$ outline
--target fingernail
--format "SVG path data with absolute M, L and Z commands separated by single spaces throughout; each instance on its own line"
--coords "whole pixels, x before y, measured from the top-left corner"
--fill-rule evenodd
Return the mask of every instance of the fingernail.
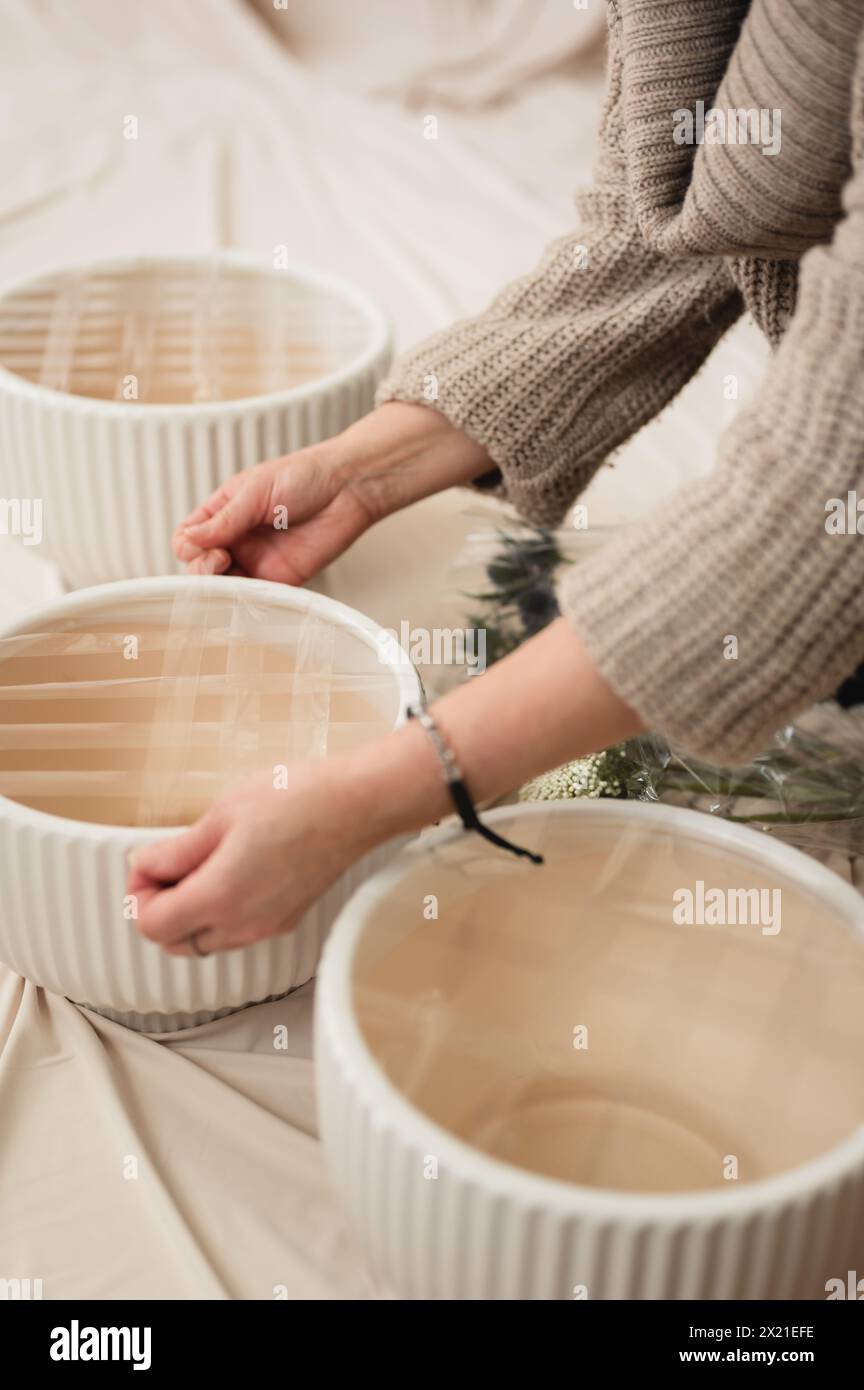
M 203 533 L 210 523 L 205 521 L 191 525 L 182 528 L 188 535 L 195 535 Z
M 140 851 L 132 851 L 127 856 L 127 863 L 129 867 L 133 868 L 137 867 L 140 856 Z

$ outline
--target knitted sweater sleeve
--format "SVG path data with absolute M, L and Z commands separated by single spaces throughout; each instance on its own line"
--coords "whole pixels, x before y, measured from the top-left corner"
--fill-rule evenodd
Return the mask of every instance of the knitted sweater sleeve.
M 439 333 L 402 357 L 379 389 L 377 401 L 401 400 L 431 405 L 485 447 L 500 473 L 496 490 L 536 524 L 556 524 L 608 454 L 651 418 L 682 388 L 741 310 L 741 301 L 728 269 L 720 259 L 671 259 L 650 249 L 640 234 L 628 191 L 622 125 L 622 51 L 615 8 L 611 12 L 608 80 L 594 190 L 576 200 L 583 219 L 579 230 L 552 243 L 536 271 L 506 287 L 486 312 Z
M 772 732 L 811 703 L 832 693 L 864 656 L 864 252 L 864 65 L 859 63 L 855 170 L 843 193 L 844 215 L 829 246 L 812 249 L 802 260 L 798 307 L 757 398 L 725 434 L 714 473 L 675 495 L 670 506 L 569 574 L 562 586 L 562 605 L 606 679 L 646 722 L 687 751 L 731 763 L 764 748 Z

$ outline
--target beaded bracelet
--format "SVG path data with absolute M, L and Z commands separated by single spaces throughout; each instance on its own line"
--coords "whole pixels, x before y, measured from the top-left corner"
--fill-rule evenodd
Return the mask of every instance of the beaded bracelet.
M 497 833 L 481 821 L 451 749 L 446 742 L 436 722 L 425 706 L 408 706 L 407 713 L 408 718 L 415 718 L 430 737 L 440 762 L 453 803 L 465 829 L 477 833 L 489 842 L 518 856 L 527 858 L 534 864 L 544 864 L 543 856 L 513 843 Z

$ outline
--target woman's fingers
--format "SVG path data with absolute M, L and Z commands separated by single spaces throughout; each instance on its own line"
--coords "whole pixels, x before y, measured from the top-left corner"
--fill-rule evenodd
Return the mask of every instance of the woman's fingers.
M 220 890 L 221 869 L 218 863 L 219 855 L 214 855 L 201 868 L 194 871 L 173 887 L 151 887 L 138 893 L 138 929 L 145 938 L 163 947 L 174 946 L 187 942 L 190 936 L 208 926 L 214 912 L 224 907 L 224 895 Z
M 230 570 L 232 566 L 232 558 L 228 550 L 217 548 L 211 551 L 198 552 L 196 556 L 177 555 L 182 560 L 186 560 L 189 572 L 194 574 L 209 575 L 221 574 Z
M 224 874 L 218 850 L 226 830 L 213 816 L 207 816 L 180 835 L 153 843 L 131 854 L 127 892 L 137 898 L 137 928 L 143 936 L 176 954 L 196 954 L 188 944 L 189 937 L 207 925 L 225 904 Z
M 192 545 L 200 550 L 211 550 L 216 547 L 227 549 L 264 520 L 270 485 L 261 471 L 251 470 L 248 474 L 240 475 L 240 481 L 227 497 L 222 498 L 218 493 L 214 495 L 212 513 L 201 518 L 191 519 L 184 523 L 178 533 L 178 544 Z M 205 512 L 211 506 L 207 502 Z
M 246 873 L 244 842 L 227 833 L 207 859 L 179 882 L 166 887 L 150 886 L 138 894 L 138 930 L 147 938 L 173 954 L 195 954 L 235 949 L 272 933 L 276 925 L 267 919 L 258 920 L 250 911 L 250 901 L 255 895 Z M 189 941 L 194 934 L 199 951 Z
M 156 884 L 175 883 L 200 865 L 212 851 L 221 838 L 221 832 L 215 820 L 206 816 L 180 835 L 168 839 L 158 840 L 136 851 L 129 857 L 130 875 L 128 887 L 132 894 L 140 888 Z
M 205 522 L 227 505 L 242 475 L 238 474 L 216 490 L 201 504 L 190 513 L 176 528 L 173 538 L 173 548 L 178 558 L 187 563 L 203 553 L 201 546 L 194 545 L 187 535 L 187 528 Z
M 166 954 L 190 958 L 246 948 L 251 944 L 275 935 L 271 920 L 263 920 L 243 923 L 242 928 L 233 924 L 201 928 L 185 938 L 179 943 L 162 947 Z M 291 931 L 297 922 L 289 918 L 279 924 L 279 931 Z M 194 947 L 189 939 L 194 934 Z
M 225 505 L 229 499 L 233 490 L 230 484 L 223 484 L 217 489 L 185 518 L 181 525 L 180 529 L 205 521 L 211 517 Z
M 304 583 L 346 548 L 370 523 L 370 513 L 345 484 L 340 470 L 317 450 L 301 450 L 292 455 L 262 463 L 230 479 L 177 527 L 173 540 L 174 552 L 192 573 L 204 575 L 224 574 L 236 568 L 248 575 L 296 584 Z
M 248 514 L 253 516 L 262 488 L 259 469 L 252 469 L 231 479 L 218 489 L 177 527 L 173 537 L 173 549 L 178 558 L 199 573 L 218 573 L 228 566 L 222 557 L 228 554 L 223 547 L 216 559 L 199 567 L 197 561 L 208 561 L 216 546 L 215 534 L 211 535 L 207 529 L 215 520 L 226 533 L 241 534 L 256 523 L 247 520 Z M 234 501 L 242 492 L 245 502 L 238 508 L 234 508 Z

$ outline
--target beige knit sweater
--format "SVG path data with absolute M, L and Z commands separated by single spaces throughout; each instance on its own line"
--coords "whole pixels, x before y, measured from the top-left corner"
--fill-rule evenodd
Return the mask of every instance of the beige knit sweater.
M 665 509 L 568 573 L 561 586 L 562 607 L 610 684 L 652 727 L 686 750 L 728 763 L 759 750 L 785 721 L 835 688 L 864 656 L 864 3 L 850 0 L 611 0 L 608 86 L 594 190 L 577 199 L 582 225 L 550 247 L 536 271 L 506 288 L 485 313 L 437 335 L 399 360 L 378 397 L 428 403 L 430 379 L 438 388 L 437 409 L 485 446 L 498 469 L 496 490 L 535 523 L 556 524 L 605 458 L 681 389 L 745 306 L 777 347 L 757 398 L 724 434 L 713 475 L 682 489 Z M 710 110 L 764 109 L 772 139 L 780 110 L 780 151 L 767 155 L 760 144 L 713 141 L 721 116 L 701 144 L 682 143 L 682 109 L 697 114 L 700 100 Z M 833 498 L 846 506 L 846 532 L 826 530 Z

